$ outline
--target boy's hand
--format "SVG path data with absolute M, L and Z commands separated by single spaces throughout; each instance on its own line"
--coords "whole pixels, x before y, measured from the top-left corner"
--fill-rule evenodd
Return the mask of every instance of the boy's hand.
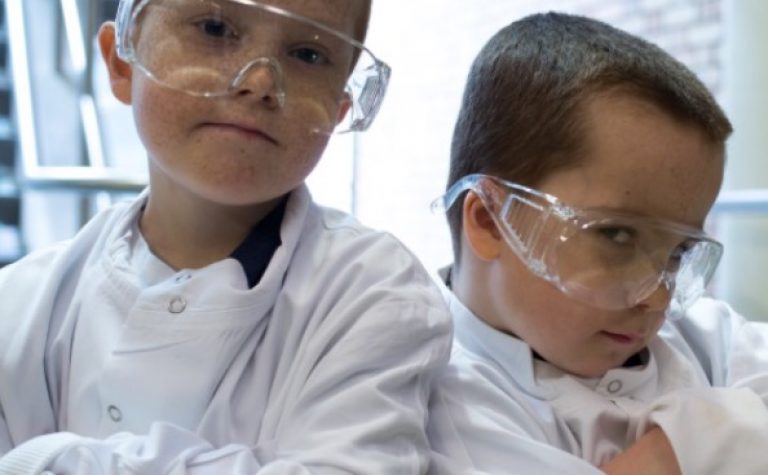
M 675 453 L 669 440 L 661 428 L 655 427 L 646 433 L 633 445 L 609 462 L 599 468 L 608 475 L 682 475 Z

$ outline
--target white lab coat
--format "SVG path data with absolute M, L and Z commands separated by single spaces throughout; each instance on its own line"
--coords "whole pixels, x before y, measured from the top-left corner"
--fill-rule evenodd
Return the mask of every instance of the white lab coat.
M 429 435 L 434 451 L 433 473 L 543 474 L 600 475 L 598 467 L 628 447 L 653 424 L 661 426 L 670 439 L 684 475 L 764 475 L 768 473 L 768 324 L 747 322 L 722 303 L 702 298 L 680 322 L 666 322 L 656 338 L 650 342 L 644 366 L 609 370 L 602 378 L 590 379 L 574 377 L 533 356 L 530 347 L 521 340 L 493 329 L 470 312 L 452 293 L 445 291 L 454 320 L 455 340 L 450 365 L 436 381 L 430 405 Z
M 429 457 L 425 428 L 428 386 L 436 369 L 448 362 L 451 321 L 439 291 L 413 255 L 391 236 L 368 230 L 343 213 L 316 207 L 304 186 L 290 197 L 281 229 L 282 245 L 276 250 L 260 283 L 250 290 L 240 263 L 229 258 L 198 270 L 182 270 L 154 285 L 143 285 L 137 277 L 132 256 L 136 219 L 145 197 L 98 215 L 70 242 L 33 254 L 0 273 L 0 473 L 18 475 L 46 470 L 58 474 L 326 474 L 349 473 L 412 474 L 425 472 Z

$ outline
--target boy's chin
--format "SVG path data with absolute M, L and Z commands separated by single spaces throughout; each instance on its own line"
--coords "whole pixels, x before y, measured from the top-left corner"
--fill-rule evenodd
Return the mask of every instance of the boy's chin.
M 204 194 L 202 197 L 208 201 L 219 206 L 237 208 L 262 207 L 271 207 L 287 194 L 294 189 L 286 189 L 284 190 L 272 190 L 267 193 L 258 193 L 253 190 L 245 191 L 239 193 L 235 190 L 226 190 L 218 192 Z

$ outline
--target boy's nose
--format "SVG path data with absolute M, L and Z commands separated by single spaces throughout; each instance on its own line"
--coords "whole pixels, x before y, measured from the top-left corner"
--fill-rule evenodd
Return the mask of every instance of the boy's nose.
M 237 74 L 230 85 L 230 90 L 237 95 L 248 95 L 252 94 L 260 99 L 261 102 L 272 108 L 282 108 L 285 103 L 284 78 L 282 70 L 279 63 L 274 58 L 266 57 L 261 57 L 253 60 L 246 64 Z

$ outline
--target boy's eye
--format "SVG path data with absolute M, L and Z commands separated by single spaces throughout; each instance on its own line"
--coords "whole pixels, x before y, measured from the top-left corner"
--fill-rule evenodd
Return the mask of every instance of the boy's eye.
M 235 31 L 227 25 L 227 23 L 221 20 L 215 19 L 203 19 L 205 20 L 198 21 L 196 25 L 205 35 L 215 38 L 235 38 L 237 35 Z
M 614 227 L 607 226 L 598 228 L 597 231 L 601 236 L 615 244 L 624 245 L 631 243 L 636 234 L 635 230 L 627 227 L 612 226 Z
M 299 60 L 308 64 L 326 64 L 330 62 L 328 57 L 326 55 L 314 48 L 308 47 L 302 47 L 291 50 L 289 55 Z
M 695 246 L 695 242 L 690 240 L 686 240 L 674 248 L 669 257 L 668 264 L 668 270 L 675 272 L 678 270 L 686 253 Z

